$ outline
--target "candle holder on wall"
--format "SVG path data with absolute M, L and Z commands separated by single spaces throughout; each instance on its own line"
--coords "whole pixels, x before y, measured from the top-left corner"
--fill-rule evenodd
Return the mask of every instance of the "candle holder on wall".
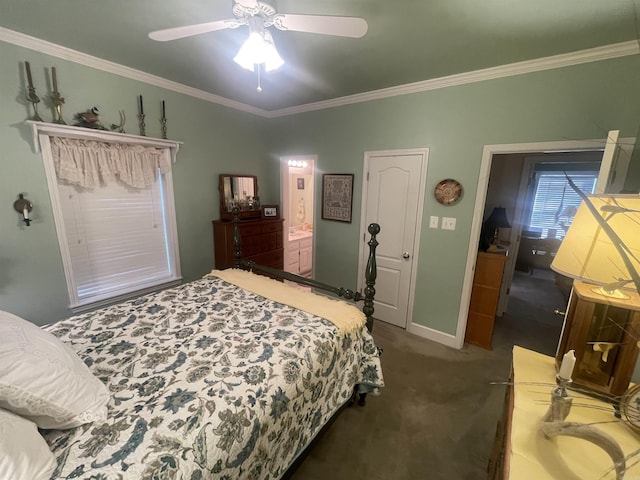
M 25 61 L 25 67 L 27 78 L 28 86 L 27 88 L 28 92 L 27 97 L 28 101 L 32 104 L 34 110 L 34 114 L 31 120 L 36 121 L 43 121 L 38 112 L 37 105 L 40 101 L 40 99 L 35 92 L 35 88 L 33 82 L 29 61 Z
M 140 114 L 138 115 L 139 123 L 139 128 L 140 136 L 146 136 L 146 128 L 144 118 L 145 120 L 145 116 L 144 114 Z
M 167 120 L 164 116 L 162 119 L 161 117 L 161 125 L 162 137 L 163 139 L 167 139 Z
M 65 99 L 61 95 L 58 90 L 56 68 L 52 67 L 51 71 L 52 77 L 52 83 L 53 89 L 51 97 L 52 103 L 54 107 L 55 111 L 55 116 L 54 123 L 59 124 L 66 125 L 66 123 L 62 117 L 62 106 L 65 102 Z
M 20 213 L 23 217 L 22 221 L 27 225 L 25 226 L 30 226 L 31 220 L 29 215 L 33 208 L 33 204 L 29 200 L 25 199 L 23 194 L 21 192 L 18 196 L 19 198 L 15 201 L 13 205 L 15 210 Z

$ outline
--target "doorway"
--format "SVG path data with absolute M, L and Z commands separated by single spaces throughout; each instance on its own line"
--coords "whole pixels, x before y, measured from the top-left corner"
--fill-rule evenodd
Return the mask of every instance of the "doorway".
M 281 158 L 281 194 L 283 222 L 284 270 L 299 275 L 309 278 L 313 278 L 314 262 L 315 176 L 315 166 L 317 158 L 313 156 L 290 156 Z
M 513 154 L 493 154 L 485 205 L 485 219 L 496 206 L 503 207 L 512 226 L 499 229 L 498 243 L 508 251 L 509 257 L 504 273 L 493 333 L 493 345 L 497 348 L 504 346 L 508 348 L 515 344 L 553 357 L 562 329 L 563 315 L 571 288 L 571 280 L 556 274 L 550 268 L 551 261 L 575 213 L 571 207 L 579 205 L 580 199 L 570 187 L 568 192 L 564 179 L 566 171 L 584 192 L 592 193 L 599 174 L 603 154 L 602 150 L 573 152 L 532 152 Z
M 374 304 L 376 319 L 404 328 L 411 327 L 416 272 L 426 176 L 428 149 L 365 152 L 362 197 L 362 212 L 360 230 L 362 239 L 359 260 L 358 288 L 362 289 L 368 251 L 366 243 L 368 225 L 374 222 L 380 224 L 381 228 L 378 238 L 379 245 L 376 252 L 377 268 L 376 293 Z
M 486 203 L 491 187 L 491 183 L 496 181 L 495 175 L 492 175 L 492 163 L 498 155 L 512 155 L 514 159 L 526 156 L 562 154 L 568 155 L 591 151 L 593 155 L 599 155 L 601 162 L 596 189 L 596 193 L 618 191 L 623 187 L 635 138 L 622 138 L 618 144 L 618 131 L 609 132 L 609 137 L 603 140 L 566 141 L 523 144 L 488 145 L 484 147 L 471 233 L 458 327 L 456 333 L 456 348 L 463 348 L 472 283 L 481 225 L 485 215 L 485 209 L 495 207 Z M 502 296 L 508 296 L 515 268 L 515 263 L 523 229 L 523 213 L 526 189 L 512 186 L 512 192 L 499 200 L 504 202 L 509 197 L 513 207 L 513 223 L 508 239 L 510 255 L 505 269 L 501 302 L 504 312 L 507 299 Z M 520 174 L 512 172 L 509 176 L 516 182 L 522 180 L 521 184 L 527 185 L 525 172 L 523 167 Z M 518 198 L 514 206 L 514 198 Z M 507 163 L 511 168 L 514 164 Z M 557 343 L 557 338 L 553 340 Z

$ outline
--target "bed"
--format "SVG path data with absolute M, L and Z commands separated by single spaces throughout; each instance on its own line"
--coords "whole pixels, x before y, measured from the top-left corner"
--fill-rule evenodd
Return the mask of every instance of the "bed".
M 239 233 L 236 239 L 236 268 L 212 273 L 199 280 L 65 320 L 44 328 L 72 348 L 108 390 L 107 418 L 71 428 L 41 430 L 55 458 L 56 466 L 51 479 L 123 480 L 130 479 L 220 480 L 261 479 L 277 480 L 291 473 L 291 467 L 322 429 L 359 392 L 363 404 L 365 395 L 384 386 L 378 351 L 371 336 L 376 271 L 375 256 L 377 225 L 372 223 L 364 294 L 242 261 Z M 350 301 L 364 301 L 363 312 L 345 302 L 310 293 L 249 271 L 257 272 L 329 292 Z

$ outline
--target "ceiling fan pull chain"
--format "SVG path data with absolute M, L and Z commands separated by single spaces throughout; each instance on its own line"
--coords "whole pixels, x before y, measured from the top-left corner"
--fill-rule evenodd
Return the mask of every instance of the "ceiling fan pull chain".
M 257 91 L 258 93 L 262 92 L 261 81 L 261 66 L 259 63 L 257 66 L 258 82 Z

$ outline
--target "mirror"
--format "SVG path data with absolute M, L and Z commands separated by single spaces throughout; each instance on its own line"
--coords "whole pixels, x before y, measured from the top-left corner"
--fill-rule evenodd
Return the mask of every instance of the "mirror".
M 258 218 L 261 216 L 260 203 L 258 192 L 257 177 L 250 175 L 239 175 L 221 174 L 219 182 L 220 200 L 220 213 L 222 219 L 233 219 L 232 209 L 237 206 L 240 210 L 240 218 Z

